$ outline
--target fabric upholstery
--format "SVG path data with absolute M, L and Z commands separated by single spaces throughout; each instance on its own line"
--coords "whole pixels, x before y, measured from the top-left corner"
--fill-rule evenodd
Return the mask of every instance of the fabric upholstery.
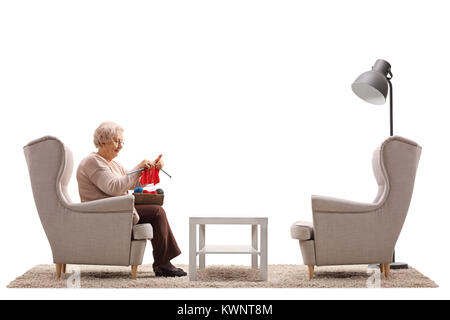
M 23 148 L 29 172 L 34 199 L 39 216 L 52 250 L 54 263 L 61 264 L 88 264 L 130 266 L 132 230 L 132 218 L 134 206 L 134 196 L 115 197 L 84 203 L 72 203 L 68 194 L 67 189 L 73 168 L 73 156 L 69 149 L 56 137 L 46 136 L 39 139 L 32 141 Z
M 153 238 L 153 229 L 151 224 L 147 223 L 143 224 L 139 224 L 134 226 L 133 229 L 133 239 L 138 240 L 143 240 L 147 239 L 148 240 L 152 240 Z
M 315 245 L 314 240 L 309 240 L 305 241 L 299 241 L 301 252 L 303 259 L 303 263 L 306 265 L 316 265 L 315 250 Z
M 291 225 L 291 238 L 300 240 L 304 241 L 305 240 L 309 240 L 314 238 L 313 225 L 311 222 L 308 222 L 298 221 Z
M 386 178 L 383 174 L 380 162 L 381 146 L 374 151 L 372 159 L 372 164 L 374 175 L 378 185 L 378 191 L 376 196 L 373 202 L 375 204 L 379 204 L 380 202 L 384 197 L 387 190 L 387 182 Z
M 128 264 L 136 266 L 137 265 L 141 265 L 143 261 L 143 258 L 147 242 L 146 240 L 134 240 L 130 242 L 132 243 L 131 244 L 130 263 Z
M 314 234 L 315 265 L 371 264 L 392 262 L 394 248 L 406 218 L 412 196 L 417 168 L 422 149 L 417 143 L 399 136 L 394 136 L 385 140 L 381 146 L 375 150 L 372 160 L 374 174 L 378 185 L 378 191 L 373 203 L 363 203 L 327 197 L 312 196 L 312 202 Z M 311 248 L 300 241 L 304 260 L 311 261 Z

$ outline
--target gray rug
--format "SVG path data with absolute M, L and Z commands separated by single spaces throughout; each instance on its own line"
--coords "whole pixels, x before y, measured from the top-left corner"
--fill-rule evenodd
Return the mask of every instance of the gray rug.
M 309 280 L 307 269 L 304 265 L 268 265 L 268 281 L 259 281 L 259 270 L 254 270 L 249 267 L 232 265 L 230 266 L 214 265 L 198 271 L 198 281 L 189 281 L 189 277 L 173 278 L 155 277 L 151 265 L 144 265 L 139 267 L 137 280 L 131 280 L 131 267 L 85 266 L 67 265 L 67 271 L 60 280 L 56 279 L 54 265 L 37 265 L 10 283 L 8 288 L 126 288 L 381 288 L 434 288 L 438 287 L 435 282 L 426 277 L 412 267 L 406 270 L 391 270 L 391 277 L 387 279 L 380 275 L 379 270 L 369 268 L 367 265 L 331 267 L 316 267 L 313 280 Z M 187 265 L 178 265 L 185 270 L 189 270 Z

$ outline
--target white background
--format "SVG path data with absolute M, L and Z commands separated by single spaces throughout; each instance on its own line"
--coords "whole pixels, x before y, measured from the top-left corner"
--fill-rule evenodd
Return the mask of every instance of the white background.
M 450 179 L 448 137 L 449 12 L 447 1 L 172 1 L 90 1 L 3 1 L 0 5 L 0 77 L 2 198 L 1 221 L 1 259 L 0 290 L 2 298 L 218 298 L 418 298 L 448 298 L 450 279 L 448 272 L 448 183 Z M 104 290 L 100 291 L 8 290 L 5 285 L 38 263 L 52 263 L 51 252 L 36 211 L 22 148 L 27 142 L 45 135 L 55 135 L 74 152 L 75 169 L 82 157 L 95 150 L 92 140 L 93 131 L 102 120 L 116 121 L 124 127 L 125 146 L 117 160 L 129 169 L 145 158 L 153 159 L 161 152 L 172 180 L 161 174 L 161 186 L 166 192 L 165 208 L 182 253 L 174 263 L 188 264 L 188 217 L 202 214 L 256 215 L 269 217 L 269 264 L 302 264 L 298 242 L 290 238 L 290 224 L 298 220 L 311 220 L 310 196 L 315 193 L 370 203 L 378 191 L 371 167 L 372 152 L 389 135 L 388 104 L 376 106 L 365 103 L 353 94 L 349 86 L 359 74 L 370 69 L 377 58 L 387 59 L 392 65 L 394 91 L 395 133 L 418 142 L 423 148 L 409 213 L 396 248 L 397 260 L 407 262 L 438 283 L 441 288 L 433 290 L 245 290 L 150 290 L 143 291 Z M 249 229 L 225 230 L 206 230 L 212 243 L 250 241 Z M 206 263 L 250 264 L 250 259 L 237 256 L 211 257 Z M 69 184 L 72 201 L 79 201 L 75 175 Z M 150 244 L 143 263 L 153 263 Z

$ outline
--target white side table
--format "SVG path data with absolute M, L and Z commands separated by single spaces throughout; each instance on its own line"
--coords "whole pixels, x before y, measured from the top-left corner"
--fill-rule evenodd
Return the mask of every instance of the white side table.
M 189 260 L 189 276 L 190 280 L 197 280 L 197 254 L 199 257 L 199 269 L 205 269 L 205 254 L 250 254 L 252 268 L 258 269 L 258 254 L 260 257 L 260 280 L 267 280 L 267 268 L 268 258 L 267 254 L 268 244 L 268 238 L 267 234 L 268 224 L 268 218 L 262 217 L 190 217 L 189 222 L 190 229 L 189 230 L 190 245 Z M 205 226 L 208 224 L 224 224 L 222 225 L 246 224 L 251 225 L 251 245 L 237 246 L 214 246 L 205 244 L 205 237 L 206 233 Z M 260 227 L 260 243 L 258 247 L 258 224 Z M 199 241 L 197 246 L 197 225 L 199 225 Z

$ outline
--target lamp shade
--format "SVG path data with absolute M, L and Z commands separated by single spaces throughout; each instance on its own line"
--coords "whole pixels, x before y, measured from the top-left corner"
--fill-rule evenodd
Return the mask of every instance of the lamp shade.
M 352 89 L 355 94 L 359 97 L 365 101 L 377 105 L 385 104 L 389 86 L 388 84 L 387 75 L 390 71 L 391 66 L 387 61 L 379 59 L 376 62 L 371 71 L 367 71 L 362 74 L 356 79 L 352 85 Z

